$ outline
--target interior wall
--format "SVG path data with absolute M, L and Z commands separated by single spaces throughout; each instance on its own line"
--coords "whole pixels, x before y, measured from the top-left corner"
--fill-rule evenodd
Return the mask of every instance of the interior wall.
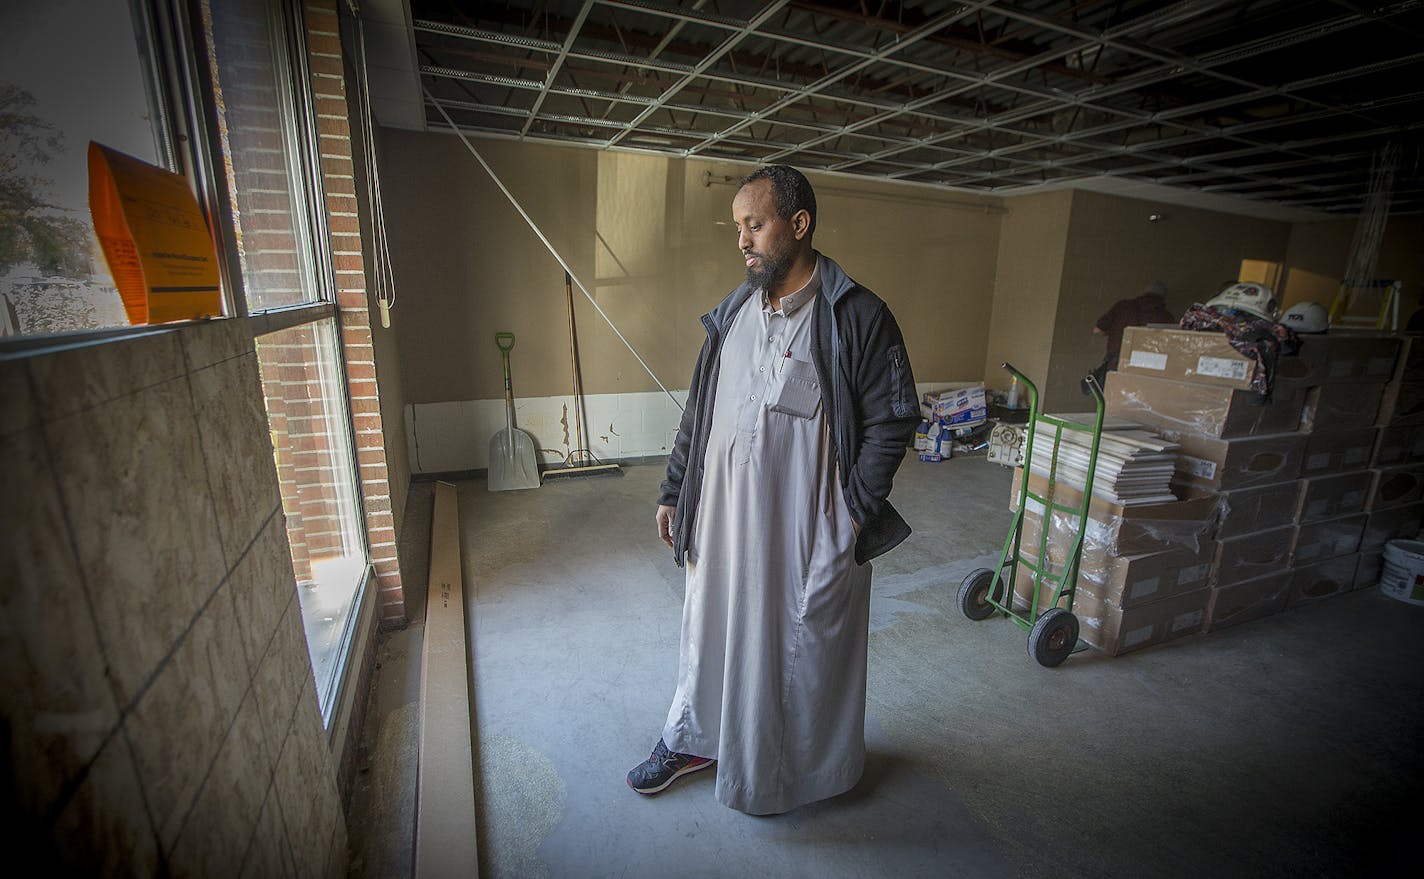
M 1007 361 L 1041 388 L 1047 375 L 1068 233 L 1073 190 L 1007 198 L 999 240 L 983 375 L 988 386 L 1007 390 L 1012 379 L 1001 365 Z
M 8 501 L 0 510 L 8 545 L 0 602 L 0 706 L 7 749 L 5 811 L 19 862 L 57 865 L 63 875 L 340 875 L 345 873 L 346 834 L 332 757 L 320 716 L 295 585 L 250 328 L 244 319 L 227 319 L 0 361 L 0 443 Z
M 1080 380 L 1102 360 L 1105 350 L 1104 337 L 1092 333 L 1093 324 L 1117 299 L 1138 295 L 1154 279 L 1166 285 L 1168 307 L 1177 317 L 1191 305 L 1211 298 L 1225 282 L 1237 280 L 1244 259 L 1279 263 L 1286 260 L 1291 224 L 1213 211 L 1169 205 L 1089 191 L 1074 192 L 1060 291 L 1054 325 L 1044 405 L 1062 411 L 1082 411 L 1089 406 L 1080 389 Z
M 502 373 L 492 334 L 507 329 L 518 337 L 512 358 L 519 427 L 530 432 L 541 449 L 567 451 L 573 424 L 567 404 L 572 382 L 563 270 L 456 137 L 383 129 L 382 165 L 393 260 L 401 303 L 394 316 L 416 472 L 486 467 L 483 445 L 504 423 Z M 744 273 L 729 212 L 737 181 L 751 166 L 478 139 L 477 148 L 668 389 L 685 389 L 704 334 L 697 319 L 742 281 Z M 888 302 L 902 326 L 916 377 L 924 384 L 982 377 L 1001 217 L 998 199 L 947 196 L 922 189 L 809 174 L 819 196 L 816 247 Z M 574 292 L 582 377 L 596 452 L 618 458 L 665 451 L 679 413 L 578 290 Z
M 1357 222 L 1355 218 L 1298 224 L 1292 227 L 1286 258 L 1286 269 L 1283 292 L 1283 308 L 1310 299 L 1329 308 L 1336 297 L 1340 280 L 1345 270 Z M 1413 311 L 1424 304 L 1424 214 L 1388 217 L 1380 247 L 1377 276 L 1383 279 L 1403 281 L 1399 315 L 1401 328 Z

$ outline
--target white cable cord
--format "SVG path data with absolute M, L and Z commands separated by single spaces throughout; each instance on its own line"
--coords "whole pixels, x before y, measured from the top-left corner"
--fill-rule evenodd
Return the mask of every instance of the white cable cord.
M 393 310 L 397 297 L 391 264 L 381 192 L 379 172 L 375 152 L 373 114 L 371 110 L 365 37 L 362 18 L 353 1 L 351 4 L 358 48 L 358 77 L 364 161 L 366 174 L 368 207 L 372 220 L 374 279 L 378 301 L 384 300 L 384 310 Z
M 683 407 L 656 375 L 593 297 L 578 276 L 563 258 L 465 135 L 442 106 L 426 88 L 422 87 L 426 98 L 439 112 L 452 130 L 456 134 L 548 250 L 563 268 L 600 315 L 654 381 L 681 411 Z

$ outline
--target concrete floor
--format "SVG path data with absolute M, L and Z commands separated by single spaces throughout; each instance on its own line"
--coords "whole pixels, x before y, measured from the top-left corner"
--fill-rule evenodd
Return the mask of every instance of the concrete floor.
M 1006 620 L 970 623 L 953 606 L 961 576 L 993 559 L 1007 526 L 1008 471 L 975 456 L 940 464 L 905 463 L 893 499 L 917 530 L 908 542 L 875 563 L 867 720 L 868 768 L 861 785 L 847 795 L 774 818 L 749 818 L 715 802 L 711 773 L 691 777 L 655 798 L 629 792 L 623 776 L 656 741 L 673 688 L 683 576 L 653 532 L 653 505 L 662 465 L 630 465 L 623 476 L 554 481 L 534 491 L 489 493 L 481 480 L 459 484 L 473 679 L 482 874 L 495 877 L 1226 876 L 1347 876 L 1405 874 L 1408 842 L 1424 824 L 1424 612 L 1366 590 L 1211 635 L 1188 638 L 1114 659 L 1087 650 L 1051 671 L 1027 657 L 1025 633 Z M 384 639 L 350 822 L 353 876 L 397 876 L 409 873 L 421 629 L 417 625 Z M 429 503 L 429 487 L 417 484 L 411 504 Z

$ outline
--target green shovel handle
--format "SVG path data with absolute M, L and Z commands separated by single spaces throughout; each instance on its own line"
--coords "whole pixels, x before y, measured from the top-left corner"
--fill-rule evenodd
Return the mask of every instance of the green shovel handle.
M 509 353 L 515 345 L 515 334 L 508 332 L 498 332 L 495 335 L 496 346 L 504 353 Z

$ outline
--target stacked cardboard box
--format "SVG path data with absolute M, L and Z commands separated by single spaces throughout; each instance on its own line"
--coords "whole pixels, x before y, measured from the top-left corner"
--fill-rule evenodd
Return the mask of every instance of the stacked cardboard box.
M 1217 499 L 1209 496 L 1140 502 L 1104 497 L 1096 491 L 1089 504 L 1086 524 L 1077 515 L 1083 500 L 1082 490 L 1068 482 L 1049 483 L 1046 473 L 1029 471 L 1029 492 L 1049 499 L 1050 507 L 1031 499 L 1025 507 L 1020 546 L 1021 559 L 1061 577 L 1075 540 L 1081 532 L 1082 551 L 1073 610 L 1080 623 L 1080 638 L 1112 656 L 1202 630 L 1208 596 L 1207 581 L 1216 547 L 1210 537 Z M 1033 601 L 1034 575 L 1021 564 L 1014 585 L 1014 605 L 1025 612 Z M 1038 607 L 1040 614 L 1052 601 L 1054 584 L 1040 581 Z M 1023 471 L 1018 469 L 1012 486 L 1011 508 L 1018 510 L 1018 490 Z
M 1180 447 L 1176 486 L 1182 493 L 1213 493 L 1220 502 L 1204 630 L 1222 628 L 1375 583 L 1385 541 L 1416 534 L 1424 514 L 1424 347 L 1417 338 L 1361 333 L 1306 336 L 1299 356 L 1278 359 L 1271 398 L 1263 403 L 1249 390 L 1256 363 L 1236 351 L 1221 333 L 1131 327 L 1125 334 L 1120 371 L 1109 376 L 1106 393 L 1109 414 L 1147 424 Z

